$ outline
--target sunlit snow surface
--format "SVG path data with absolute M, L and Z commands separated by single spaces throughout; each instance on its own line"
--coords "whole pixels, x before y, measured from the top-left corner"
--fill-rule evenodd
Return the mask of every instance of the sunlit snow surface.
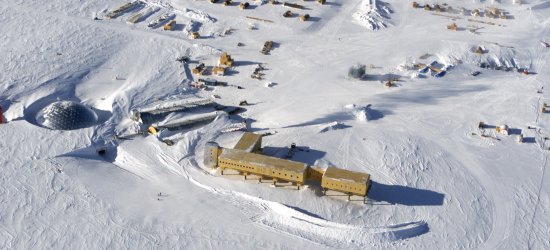
M 37 114 L 36 121 L 41 125 L 48 128 L 56 130 L 71 130 L 89 127 L 97 122 L 98 118 L 95 112 L 91 109 L 81 104 L 70 101 L 58 101 L 47 106 Z

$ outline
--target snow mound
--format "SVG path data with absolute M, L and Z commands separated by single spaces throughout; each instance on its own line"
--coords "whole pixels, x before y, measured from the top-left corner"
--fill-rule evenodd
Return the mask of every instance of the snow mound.
M 89 127 L 95 124 L 98 119 L 97 114 L 91 109 L 79 103 L 68 101 L 58 101 L 47 106 L 38 113 L 36 117 L 37 123 L 45 127 L 56 130 L 71 130 Z
M 386 28 L 388 25 L 389 15 L 394 12 L 390 9 L 389 4 L 378 0 L 364 0 L 360 7 L 358 11 L 353 14 L 353 18 L 360 24 L 366 27 L 371 30 L 377 30 L 382 28 Z
M 370 104 L 364 107 L 355 105 L 356 104 L 349 104 L 344 107 L 349 110 L 350 110 L 353 115 L 355 116 L 356 120 L 361 121 L 367 122 L 368 121 L 377 120 L 383 117 L 384 115 L 380 111 L 372 109 Z
M 199 10 L 185 9 L 183 11 L 185 16 L 189 18 L 205 22 L 215 23 L 217 20 L 205 12 Z

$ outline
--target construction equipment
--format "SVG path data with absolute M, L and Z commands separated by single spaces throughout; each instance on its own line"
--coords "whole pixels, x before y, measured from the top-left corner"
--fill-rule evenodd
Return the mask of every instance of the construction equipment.
M 232 67 L 234 62 L 230 55 L 229 55 L 225 52 L 223 52 L 220 57 L 219 60 L 218 65 L 221 66 Z
M 171 31 L 175 28 L 176 22 L 175 20 L 173 20 L 169 21 L 167 24 L 166 23 L 163 27 L 164 30 L 168 30 Z
M 288 10 L 283 13 L 283 17 L 292 17 L 293 15 L 293 13 L 289 10 Z
M 224 2 L 224 6 L 228 6 L 232 4 L 232 1 L 230 0 L 225 0 Z
M 200 38 L 200 34 L 197 32 L 191 32 L 189 37 L 191 38 L 189 39 L 196 39 Z
M 225 74 L 225 69 L 226 68 L 222 67 L 216 66 L 218 67 L 213 67 L 212 72 L 213 75 L 220 76 L 224 76 Z
M 198 82 L 201 83 L 202 83 L 207 86 L 226 86 L 228 85 L 227 82 L 218 81 L 214 79 L 198 79 Z
M 485 52 L 483 48 L 479 46 L 474 50 L 474 53 L 479 54 L 484 54 Z
M 261 53 L 265 55 L 269 54 L 269 53 L 273 46 L 273 41 L 266 41 L 263 46 L 262 51 L 261 49 Z
M 480 129 L 484 129 L 485 127 L 485 126 L 484 122 L 479 122 L 478 125 L 479 130 Z
M 251 5 L 247 2 L 244 2 L 239 4 L 239 8 L 242 10 L 246 9 Z
M 509 135 L 509 127 L 506 125 L 499 125 L 501 126 L 497 126 L 495 129 L 497 133 L 500 133 L 505 135 Z
M 203 75 L 206 70 L 205 64 L 204 63 L 200 63 L 200 64 L 196 66 L 196 67 L 192 69 L 192 74 L 199 75 Z
M 303 15 L 299 17 L 301 21 L 306 21 L 310 19 L 310 15 L 308 14 L 304 14 L 306 15 Z
M 322 5 L 324 5 L 326 2 L 326 0 L 317 0 L 318 3 Z
M 176 61 L 182 63 L 188 63 L 190 59 L 188 56 L 181 56 L 177 58 Z
M 447 29 L 454 31 L 456 31 L 458 27 L 457 27 L 456 23 L 453 22 L 452 24 L 448 25 L 447 24 Z

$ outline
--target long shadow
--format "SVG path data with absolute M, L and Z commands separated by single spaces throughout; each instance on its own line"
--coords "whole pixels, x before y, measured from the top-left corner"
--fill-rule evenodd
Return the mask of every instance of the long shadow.
M 117 147 L 113 146 L 108 146 L 102 147 L 93 145 L 87 146 L 89 147 L 82 148 L 63 154 L 56 156 L 56 157 L 72 157 L 86 159 L 101 161 L 111 162 L 111 163 L 115 161 L 117 157 Z M 100 150 L 104 150 L 104 152 L 99 153 Z
M 176 31 L 182 31 L 184 29 L 185 25 L 183 24 L 175 24 L 174 29 Z
M 324 218 L 318 215 L 304 209 L 297 207 L 288 205 L 284 205 L 295 210 L 302 213 L 312 217 L 325 220 Z
M 349 112 L 338 112 L 330 114 L 329 114 L 323 117 L 314 119 L 310 121 L 304 122 L 299 124 L 291 125 L 284 128 L 287 128 L 300 127 L 304 126 L 317 125 L 330 122 L 337 121 L 338 121 L 352 120 L 356 118 Z
M 445 195 L 434 191 L 404 186 L 396 185 L 389 185 L 378 183 L 373 181 L 371 189 L 367 198 L 379 201 L 384 201 L 393 204 L 397 204 L 409 206 L 440 206 L 443 204 Z
M 318 125 L 336 121 L 340 122 L 344 121 L 348 121 L 357 119 L 353 114 L 352 110 L 348 111 L 343 111 L 332 113 L 333 114 L 328 114 L 323 117 L 318 118 L 305 122 L 293 125 L 287 126 L 283 128 L 290 128 L 307 126 Z M 366 117 L 368 121 L 372 121 L 379 120 L 383 118 L 387 115 L 393 114 L 392 112 L 386 109 L 374 109 L 369 105 L 364 107 L 367 117 Z
M 236 61 L 235 64 L 235 66 L 241 66 L 256 65 L 260 64 L 260 62 L 248 61 Z
M 536 143 L 536 141 L 535 137 L 524 137 L 523 140 L 524 143 Z
M 386 81 L 390 80 L 397 79 L 401 78 L 401 76 L 396 74 L 392 74 L 390 73 L 388 74 L 382 74 L 384 75 L 376 74 L 367 74 L 362 78 L 360 79 L 363 81 Z

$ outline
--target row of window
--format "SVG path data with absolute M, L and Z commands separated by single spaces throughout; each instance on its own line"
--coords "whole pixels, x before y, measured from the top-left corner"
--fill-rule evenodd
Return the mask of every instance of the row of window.
M 362 189 L 363 188 L 351 187 L 346 185 L 340 184 L 331 183 L 327 183 L 329 187 L 336 188 L 337 188 L 353 191 L 361 191 Z
M 234 163 L 224 161 L 220 161 L 220 163 L 226 164 L 232 166 L 246 169 L 253 170 L 262 170 L 260 169 L 256 169 L 256 168 Z M 299 180 L 299 176 L 295 176 L 291 174 L 284 173 L 273 171 L 272 170 L 272 174 L 273 176 L 278 175 L 278 176 L 293 179 Z

